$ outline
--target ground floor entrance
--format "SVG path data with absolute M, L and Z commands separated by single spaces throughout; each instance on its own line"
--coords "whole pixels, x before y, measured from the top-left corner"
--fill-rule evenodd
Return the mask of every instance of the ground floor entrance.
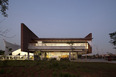
M 70 56 L 70 60 L 77 60 L 79 56 L 83 54 L 79 52 L 76 52 L 76 51 L 72 52 L 71 51 L 38 51 L 35 54 L 36 57 L 35 58 L 37 57 L 37 58 L 39 58 L 40 60 L 43 60 L 43 59 L 48 59 L 48 60 L 51 60 L 51 59 L 61 60 L 61 59 L 69 59 Z M 37 56 L 38 56 L 38 57 Z

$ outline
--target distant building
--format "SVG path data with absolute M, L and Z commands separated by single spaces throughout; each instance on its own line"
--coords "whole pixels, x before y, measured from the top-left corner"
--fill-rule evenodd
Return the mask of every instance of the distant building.
M 86 54 L 91 53 L 92 53 L 92 48 L 91 44 L 92 38 L 92 33 L 88 34 L 86 37 L 82 38 L 41 38 L 35 35 L 26 25 L 22 23 L 21 26 L 21 51 L 24 51 L 29 53 L 30 52 L 34 53 L 36 56 L 36 54 L 40 56 L 41 59 L 48 58 L 48 59 L 55 58 L 59 60 L 62 58 L 69 58 L 69 60 L 76 59 L 78 59 L 78 55 Z
M 19 55 L 24 56 L 29 54 L 26 52 L 21 51 L 21 47 L 19 45 L 11 43 L 5 40 L 4 41 L 5 47 L 5 51 L 4 55 L 8 56 L 9 55 L 15 56 Z M 33 55 L 33 53 L 30 53 L 30 55 Z

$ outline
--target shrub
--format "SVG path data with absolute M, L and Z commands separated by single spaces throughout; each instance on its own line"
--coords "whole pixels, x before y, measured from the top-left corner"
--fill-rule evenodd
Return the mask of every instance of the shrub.
M 5 72 L 5 70 L 4 69 L 0 69 L 0 74 L 4 74 Z
M 56 58 L 51 58 L 50 61 L 56 61 Z
M 53 73 L 52 77 L 77 77 L 75 75 L 67 72 L 63 72 L 57 73 L 58 72 L 53 72 Z
M 69 58 L 61 58 L 60 61 L 69 61 Z

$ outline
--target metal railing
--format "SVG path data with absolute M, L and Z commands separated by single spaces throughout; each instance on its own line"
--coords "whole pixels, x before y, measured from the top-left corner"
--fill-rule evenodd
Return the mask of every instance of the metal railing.
M 15 55 L 17 56 L 11 55 L 0 55 L 0 60 L 28 60 L 28 56 L 26 55 Z M 30 55 L 29 58 L 29 60 L 34 60 L 34 59 L 33 55 Z
M 48 49 L 46 50 L 53 49 L 51 50 L 56 49 L 61 49 L 59 50 L 66 49 L 70 49 L 68 50 L 73 49 L 86 49 L 86 47 L 84 46 L 72 46 L 74 47 L 68 46 L 34 46 L 30 45 L 29 44 L 28 49 Z

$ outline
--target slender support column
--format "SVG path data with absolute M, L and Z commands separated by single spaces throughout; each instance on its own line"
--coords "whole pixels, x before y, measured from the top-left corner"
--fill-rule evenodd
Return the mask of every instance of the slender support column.
M 77 52 L 77 61 L 78 59 L 78 50 Z
M 29 50 L 28 52 L 28 61 L 29 59 Z
M 47 53 L 45 51 L 45 60 L 47 60 Z
M 71 51 L 69 51 L 69 59 L 71 62 Z
M 86 43 L 86 49 L 85 47 L 86 57 L 86 61 L 87 59 L 87 44 L 89 43 Z

